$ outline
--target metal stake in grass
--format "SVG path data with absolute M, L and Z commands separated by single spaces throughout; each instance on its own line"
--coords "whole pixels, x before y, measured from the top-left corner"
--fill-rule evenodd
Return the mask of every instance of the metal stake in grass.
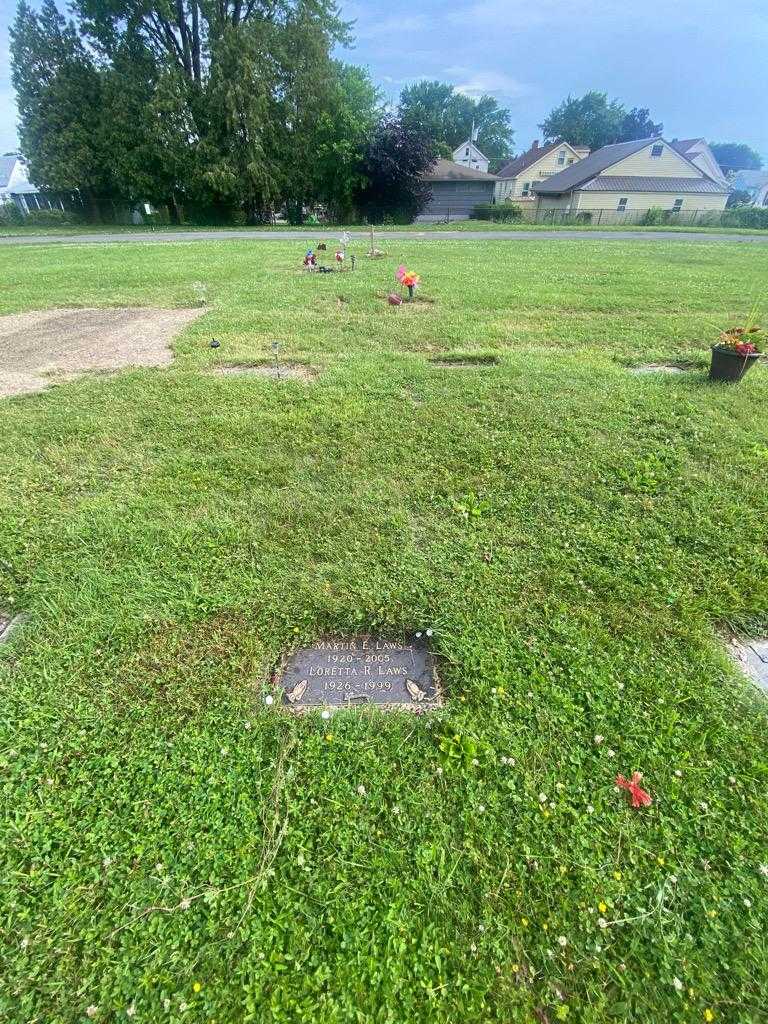
M 277 381 L 281 379 L 280 375 L 279 352 L 279 341 L 272 341 L 272 350 L 274 357 Z

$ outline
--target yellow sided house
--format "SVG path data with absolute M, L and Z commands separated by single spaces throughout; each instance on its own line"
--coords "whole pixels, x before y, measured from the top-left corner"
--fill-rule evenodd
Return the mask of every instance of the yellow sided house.
M 689 157 L 661 138 L 651 138 L 606 146 L 533 186 L 537 199 L 537 220 L 546 220 L 550 214 L 555 221 L 559 215 L 601 223 L 637 222 L 653 208 L 663 211 L 667 216 L 674 215 L 682 222 L 692 222 L 707 213 L 723 211 L 730 189 L 724 180 L 706 172 Z
M 541 146 L 538 140 L 534 140 L 529 150 L 508 162 L 499 171 L 495 194 L 496 202 L 513 201 L 524 206 L 529 203 L 535 206 L 536 196 L 533 186 L 557 174 L 564 169 L 587 156 L 590 152 L 588 147 L 573 146 L 566 142 L 558 141 Z

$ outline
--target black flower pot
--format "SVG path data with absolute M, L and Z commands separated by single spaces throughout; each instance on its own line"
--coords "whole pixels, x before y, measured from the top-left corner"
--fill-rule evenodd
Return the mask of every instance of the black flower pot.
M 714 345 L 712 349 L 711 364 L 709 377 L 711 381 L 732 382 L 737 382 L 741 380 L 748 370 L 760 358 L 758 353 L 741 354 L 729 347 Z

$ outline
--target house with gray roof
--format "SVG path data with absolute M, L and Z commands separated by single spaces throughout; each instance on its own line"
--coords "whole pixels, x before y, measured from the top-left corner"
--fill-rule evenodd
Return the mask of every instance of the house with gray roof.
M 423 221 L 469 219 L 476 205 L 493 202 L 497 176 L 445 159 L 438 159 L 428 173 L 421 176 L 430 186 L 432 194 L 430 201 L 417 219 Z
M 553 220 L 559 213 L 576 214 L 600 223 L 637 219 L 652 208 L 658 208 L 691 220 L 700 214 L 724 209 L 730 189 L 725 182 L 706 172 L 689 157 L 662 138 L 656 137 L 605 146 L 543 181 L 533 185 L 537 198 L 537 215 L 552 211 Z
M 41 195 L 37 186 L 30 182 L 24 162 L 16 153 L 0 157 L 0 204 L 12 202 L 25 214 L 34 210 L 51 208 L 51 203 L 47 197 Z

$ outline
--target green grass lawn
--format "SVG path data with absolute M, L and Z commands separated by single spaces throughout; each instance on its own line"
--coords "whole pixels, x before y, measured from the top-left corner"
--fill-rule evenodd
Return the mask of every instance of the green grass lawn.
M 768 367 L 759 365 L 739 387 L 707 384 L 708 348 L 719 328 L 747 314 L 768 275 L 768 250 L 735 246 L 578 242 L 412 242 L 387 244 L 391 257 L 340 276 L 301 274 L 302 243 L 74 246 L 0 250 L 3 313 L 60 305 L 191 304 L 195 281 L 207 284 L 210 310 L 178 339 L 172 368 L 85 377 L 36 396 L 0 401 L 0 607 L 26 609 L 30 619 L 0 651 L 4 819 L 0 1019 L 28 1024 L 140 1021 L 233 1024 L 545 1024 L 549 1022 L 762 1022 L 768 1019 L 768 756 L 766 700 L 736 675 L 718 638 L 718 629 L 768 626 Z M 422 717 L 362 710 L 297 718 L 265 705 L 270 668 L 286 648 L 322 636 L 369 630 L 392 636 L 432 627 L 449 699 L 445 710 Z M 209 374 L 217 363 L 269 359 L 274 339 L 284 356 L 319 368 L 315 383 Z M 391 309 L 383 299 L 400 259 L 423 275 L 422 303 Z M 632 811 L 613 778 L 641 770 L 654 805 Z M 627 365 L 665 359 L 690 361 L 692 371 L 676 377 L 630 375 Z M 463 352 L 499 358 L 479 369 L 437 369 L 428 358 Z

